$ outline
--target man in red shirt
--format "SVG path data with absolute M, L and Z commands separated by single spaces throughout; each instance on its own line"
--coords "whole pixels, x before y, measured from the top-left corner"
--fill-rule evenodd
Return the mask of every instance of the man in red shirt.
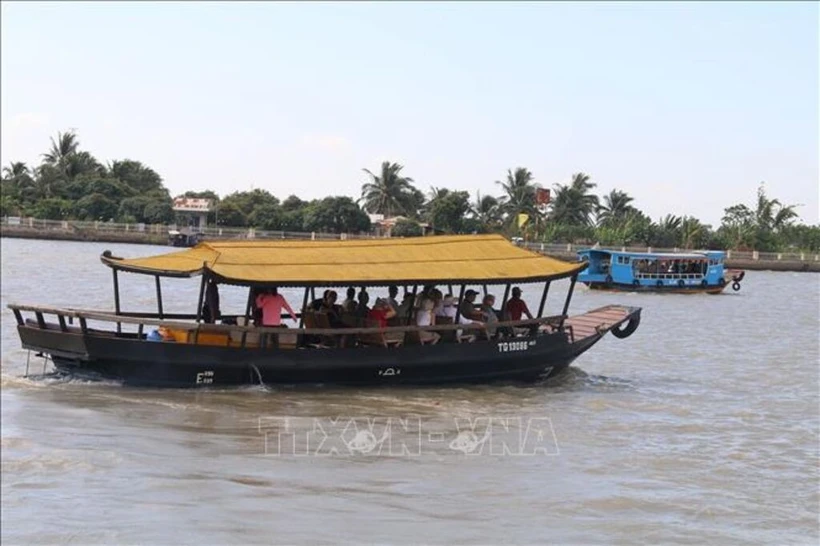
M 521 298 L 521 289 L 515 286 L 512 290 L 512 297 L 507 303 L 505 312 L 509 320 L 514 321 L 522 320 L 522 315 L 526 315 L 529 320 L 533 318 L 525 302 Z

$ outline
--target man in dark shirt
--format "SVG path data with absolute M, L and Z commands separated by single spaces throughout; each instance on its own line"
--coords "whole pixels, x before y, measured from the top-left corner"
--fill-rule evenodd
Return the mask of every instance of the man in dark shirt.
M 363 287 L 358 295 L 358 304 L 355 309 L 355 316 L 360 319 L 366 318 L 370 310 L 367 304 L 369 303 L 369 296 Z
M 328 289 L 324 291 L 322 298 L 318 298 L 312 301 L 309 306 L 312 310 L 316 311 L 320 311 L 323 307 L 327 305 L 328 297 L 331 290 Z
M 484 318 L 483 314 L 475 308 L 475 299 L 478 293 L 470 288 L 464 293 L 464 297 L 459 306 L 460 315 L 463 320 L 470 322 L 483 322 Z
M 396 298 L 398 294 L 398 287 L 394 285 L 390 285 L 388 289 L 388 297 L 387 301 L 394 311 L 398 313 L 399 304 Z

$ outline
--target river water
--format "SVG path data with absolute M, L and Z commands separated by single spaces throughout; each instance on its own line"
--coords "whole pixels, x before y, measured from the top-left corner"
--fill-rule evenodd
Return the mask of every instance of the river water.
M 578 289 L 570 313 L 617 302 L 644 307 L 642 325 L 629 339 L 606 338 L 578 360 L 566 375 L 539 386 L 402 389 L 295 389 L 264 387 L 204 390 L 149 390 L 55 378 L 24 378 L 26 351 L 21 351 L 9 302 L 112 309 L 112 274 L 97 258 L 105 248 L 128 258 L 170 250 L 166 247 L 2 239 L 2 544 L 68 544 L 423 543 L 444 544 L 555 543 L 818 544 L 820 433 L 819 422 L 820 276 L 809 273 L 748 272 L 741 291 L 715 296 L 605 294 Z M 120 276 L 124 310 L 153 309 L 156 294 L 152 278 L 126 274 Z M 163 285 L 166 311 L 193 313 L 199 282 L 178 280 Z M 377 448 L 345 449 L 352 431 L 380 441 Z M 223 312 L 242 311 L 244 293 L 222 292 Z M 564 290 L 553 290 L 549 311 L 560 309 Z M 540 295 L 535 287 L 524 287 L 531 308 Z M 32 358 L 32 372 L 42 372 L 42 359 Z M 295 306 L 300 296 L 286 293 Z

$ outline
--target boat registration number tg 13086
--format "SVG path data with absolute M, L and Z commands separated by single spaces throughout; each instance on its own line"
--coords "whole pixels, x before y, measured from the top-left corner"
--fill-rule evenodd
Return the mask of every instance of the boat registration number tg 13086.
M 509 342 L 499 342 L 497 346 L 499 352 L 514 352 L 525 351 L 529 349 L 530 345 L 530 341 L 511 341 Z

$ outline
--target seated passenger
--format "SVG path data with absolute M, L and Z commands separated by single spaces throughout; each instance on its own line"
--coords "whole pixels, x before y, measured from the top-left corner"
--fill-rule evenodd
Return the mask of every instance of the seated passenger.
M 373 308 L 367 312 L 367 318 L 378 321 L 380 327 L 385 329 L 388 325 L 388 320 L 396 316 L 396 313 L 389 304 L 388 300 L 384 299 L 378 298 L 374 304 Z
M 314 300 L 309 304 L 309 308 L 314 311 L 320 311 L 325 304 L 326 301 L 331 290 L 328 289 L 324 291 L 322 298 L 318 298 Z
M 498 323 L 498 316 L 493 307 L 495 302 L 495 296 L 491 294 L 487 294 L 483 299 L 480 309 L 481 313 L 482 313 L 486 323 L 488 324 L 487 329 L 488 335 L 491 337 L 496 334 L 496 328 L 495 324 Z
M 443 304 L 443 295 L 441 291 L 434 288 L 430 293 L 430 298 L 433 302 L 434 306 L 433 307 L 433 313 L 437 314 L 440 309 L 442 308 Z
M 435 317 L 434 308 L 436 304 L 434 299 L 427 298 L 422 301 L 422 303 L 416 314 L 416 324 L 419 326 L 431 326 L 435 325 Z M 419 331 L 419 337 L 422 343 L 429 343 L 434 344 L 438 342 L 441 336 L 436 332 L 428 331 Z
M 385 328 L 389 326 L 388 321 L 396 316 L 395 312 L 386 299 L 378 298 L 374 304 L 373 308 L 368 313 L 367 318 L 377 322 L 379 328 Z M 404 339 L 404 332 L 385 332 L 379 335 L 385 342 L 396 343 L 401 343 Z
M 480 323 L 484 322 L 484 316 L 475 306 L 475 299 L 478 293 L 472 289 L 468 289 L 464 294 L 464 298 L 459 306 L 460 315 L 459 319 L 460 323 L 473 323 L 477 322 Z
M 174 342 L 177 340 L 175 338 L 168 328 L 164 326 L 159 326 L 159 328 L 151 331 L 146 337 L 146 340 L 151 341 L 159 341 Z
M 398 316 L 403 317 L 407 317 L 410 313 L 414 306 L 414 298 L 413 294 L 409 292 L 405 292 L 403 298 L 402 302 L 399 306 L 398 311 Z
M 337 294 L 334 290 L 326 290 L 324 293 L 324 298 L 321 300 L 317 300 L 312 303 L 313 310 L 327 315 L 330 325 L 334 328 L 338 328 L 345 327 L 341 319 L 341 312 L 342 308 L 336 304 Z M 319 303 L 318 307 L 314 306 L 317 302 Z
M 455 298 L 451 294 L 447 294 L 442 300 L 441 304 L 436 311 L 436 315 L 440 317 L 448 317 L 454 320 L 456 315 L 457 310 L 455 302 Z

